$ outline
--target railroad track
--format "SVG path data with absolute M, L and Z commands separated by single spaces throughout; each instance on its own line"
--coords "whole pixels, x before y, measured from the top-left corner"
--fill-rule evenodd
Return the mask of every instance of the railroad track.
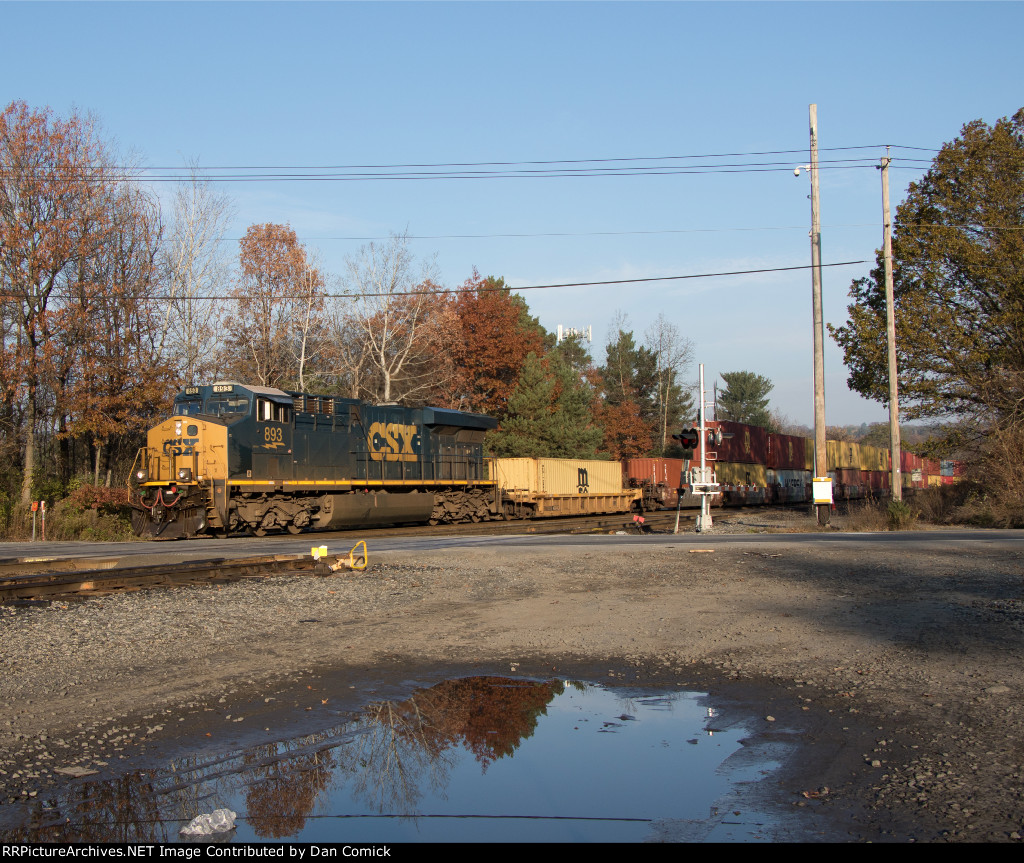
M 144 589 L 226 583 L 247 578 L 289 574 L 313 574 L 316 564 L 309 555 L 276 555 L 247 558 L 213 558 L 205 560 L 119 568 L 82 569 L 72 572 L 37 572 L 19 575 L 0 574 L 0 604 L 31 604 L 48 601 L 60 597 L 74 597 L 83 598 Z M 4 569 L 17 568 L 19 564 L 12 562 L 3 562 Z M 92 561 L 85 559 L 78 564 L 88 566 Z
M 119 566 L 120 559 L 116 557 L 79 558 L 39 557 L 0 561 L 0 604 L 29 605 L 48 602 L 57 598 L 85 598 L 146 589 L 228 583 L 243 579 L 287 575 L 324 575 L 324 569 L 308 553 L 267 555 L 243 558 L 211 557 L 207 559 L 144 565 Z M 635 522 L 630 514 L 521 521 L 487 522 L 440 527 L 379 528 L 356 531 L 318 532 L 307 534 L 311 544 L 339 540 L 365 539 L 444 535 L 471 536 L 522 534 L 534 535 L 626 532 L 631 533 L 672 530 L 677 516 L 673 511 L 645 513 L 643 524 Z M 694 513 L 681 515 L 680 530 L 691 532 Z M 217 543 L 211 540 L 203 543 L 213 550 Z M 195 548 L 190 541 L 181 547 Z
M 623 513 L 595 516 L 575 516 L 526 520 L 493 521 L 434 526 L 420 525 L 394 528 L 388 527 L 309 533 L 309 537 L 313 540 L 319 537 L 342 539 L 357 535 L 360 539 L 378 537 L 436 536 L 445 534 L 478 536 L 520 534 L 540 535 L 555 534 L 574 534 L 625 531 L 638 533 L 645 529 L 661 530 L 673 528 L 676 512 L 667 510 L 643 513 L 644 522 L 642 528 L 637 525 L 631 514 Z M 691 530 L 696 516 L 696 512 L 683 510 L 681 517 L 680 530 Z

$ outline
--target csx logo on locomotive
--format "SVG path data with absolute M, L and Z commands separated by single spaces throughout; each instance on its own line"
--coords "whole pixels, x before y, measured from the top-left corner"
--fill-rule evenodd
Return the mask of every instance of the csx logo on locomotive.
M 419 431 L 417 425 L 407 425 L 396 423 L 383 423 L 377 422 L 370 426 L 367 439 L 371 458 L 376 461 L 392 461 L 415 462 L 418 455 L 414 449 L 414 443 L 419 443 Z
M 194 445 L 198 442 L 199 438 L 178 438 L 176 439 L 170 439 L 164 442 L 163 447 L 164 454 L 170 456 L 183 456 L 192 455 Z

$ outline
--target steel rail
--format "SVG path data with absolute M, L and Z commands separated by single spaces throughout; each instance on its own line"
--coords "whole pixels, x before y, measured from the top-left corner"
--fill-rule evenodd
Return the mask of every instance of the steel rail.
M 82 570 L 74 573 L 54 572 L 0 577 L 0 603 L 51 599 L 61 596 L 76 596 L 80 598 L 157 587 L 171 587 L 236 581 L 248 577 L 263 577 L 313 571 L 315 564 L 310 555 L 275 555 L 247 558 L 222 558 L 110 569 Z

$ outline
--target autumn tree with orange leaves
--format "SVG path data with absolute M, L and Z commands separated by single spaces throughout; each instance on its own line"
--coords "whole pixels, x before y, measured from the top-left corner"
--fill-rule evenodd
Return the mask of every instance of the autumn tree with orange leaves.
M 526 358 L 531 353 L 542 354 L 544 346 L 541 332 L 526 319 L 526 306 L 520 297 L 511 294 L 503 279 L 491 276 L 484 278 L 475 271 L 456 292 L 453 303 L 458 322 L 458 330 L 451 349 L 455 373 L 447 388 L 446 401 L 451 407 L 499 416 L 506 414 L 508 398 L 516 386 Z
M 97 447 L 96 468 L 98 472 L 102 445 L 131 431 L 133 417 L 145 418 L 157 387 L 139 381 L 151 366 L 156 346 L 148 341 L 148 299 L 156 289 L 152 260 L 161 230 L 152 201 L 130 182 L 130 172 L 101 140 L 95 120 L 75 114 L 61 119 L 48 109 L 34 110 L 23 102 L 13 102 L 0 115 L 0 332 L 4 338 L 0 385 L 3 389 L 7 429 L 20 440 L 21 483 L 20 498 L 24 505 L 32 499 L 42 444 L 62 439 L 66 465 L 73 435 L 86 435 Z
M 121 188 L 108 214 L 110 241 L 102 252 L 79 264 L 79 278 L 73 287 L 74 303 L 63 310 L 68 319 L 62 330 L 74 336 L 62 359 L 66 370 L 61 401 L 68 420 L 63 435 L 90 439 L 94 452 L 94 485 L 100 485 L 105 453 L 118 443 L 134 450 L 137 443 L 135 436 L 150 426 L 152 416 L 162 410 L 177 384 L 174 367 L 163 361 L 160 308 L 153 300 L 160 284 L 155 260 L 160 234 L 160 220 L 156 202 L 137 189 Z M 109 457 L 102 483 L 109 487 L 112 480 Z
M 327 330 L 321 314 L 324 306 L 324 279 L 291 226 L 268 223 L 250 226 L 239 244 L 239 267 L 237 281 L 231 292 L 233 308 L 225 323 L 227 332 L 223 362 L 225 373 L 237 380 L 275 387 L 296 386 L 303 390 L 309 365 L 324 348 Z

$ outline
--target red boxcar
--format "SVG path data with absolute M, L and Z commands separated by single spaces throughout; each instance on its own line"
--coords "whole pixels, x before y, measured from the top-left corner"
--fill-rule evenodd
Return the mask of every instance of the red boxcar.
M 864 472 L 868 479 L 869 486 L 874 497 L 882 497 L 887 496 L 890 488 L 890 474 L 887 472 L 874 470 Z
M 648 509 L 667 508 L 674 508 L 678 500 L 678 490 L 682 483 L 683 459 L 637 458 L 623 462 L 623 485 L 627 488 L 640 488 L 644 489 L 643 506 Z
M 834 497 L 840 499 L 861 499 L 868 495 L 864 484 L 865 480 L 862 470 L 855 468 L 840 468 L 830 472 L 834 475 Z

